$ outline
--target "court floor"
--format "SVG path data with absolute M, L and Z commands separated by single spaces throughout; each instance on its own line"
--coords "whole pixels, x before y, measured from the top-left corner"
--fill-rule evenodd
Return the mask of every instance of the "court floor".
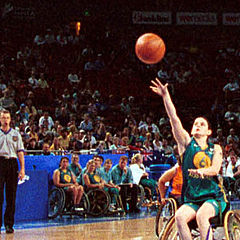
M 154 224 L 156 212 L 148 212 L 144 210 L 139 214 L 128 214 L 122 217 L 109 217 L 93 218 L 89 217 L 85 218 L 79 217 L 70 218 L 69 216 L 59 217 L 53 220 L 49 220 L 30 222 L 26 222 L 16 223 L 14 227 L 15 229 L 14 234 L 5 234 L 4 228 L 2 228 L 0 239 L 3 240 L 59 240 L 74 240 L 72 239 L 87 240 L 93 239 L 96 240 L 119 240 L 117 239 L 126 240 L 150 240 L 157 239 L 154 233 Z

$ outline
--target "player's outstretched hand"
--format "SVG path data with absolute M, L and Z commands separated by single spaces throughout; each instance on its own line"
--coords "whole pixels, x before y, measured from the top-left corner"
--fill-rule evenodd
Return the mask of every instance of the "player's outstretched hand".
M 168 84 L 163 85 L 157 77 L 154 82 L 154 80 L 153 80 L 150 82 L 154 85 L 149 87 L 152 89 L 153 93 L 154 92 L 163 97 L 165 96 L 168 91 L 167 89 L 168 85 Z

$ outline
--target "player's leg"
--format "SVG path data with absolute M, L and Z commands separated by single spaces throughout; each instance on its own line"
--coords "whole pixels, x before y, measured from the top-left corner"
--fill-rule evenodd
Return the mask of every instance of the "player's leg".
M 189 222 L 196 217 L 196 211 L 194 207 L 196 205 L 191 206 L 184 204 L 176 211 L 175 216 L 178 231 L 181 237 L 181 239 L 187 240 L 191 240 L 192 238 L 191 233 L 189 228 L 188 223 Z

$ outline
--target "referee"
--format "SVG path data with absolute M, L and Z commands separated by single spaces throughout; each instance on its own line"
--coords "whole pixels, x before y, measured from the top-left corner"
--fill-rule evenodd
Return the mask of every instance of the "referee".
M 14 231 L 13 227 L 14 223 L 15 207 L 16 193 L 18 181 L 18 178 L 23 179 L 25 175 L 24 153 L 24 149 L 22 139 L 20 133 L 10 127 L 11 116 L 9 110 L 2 110 L 0 113 L 0 121 L 1 125 L 0 130 L 0 223 L 2 227 L 2 208 L 4 197 L 4 187 L 5 185 L 6 197 L 6 208 L 4 216 L 4 225 L 7 233 L 13 233 Z M 18 173 L 18 165 L 17 158 L 19 159 L 20 165 L 20 170 Z

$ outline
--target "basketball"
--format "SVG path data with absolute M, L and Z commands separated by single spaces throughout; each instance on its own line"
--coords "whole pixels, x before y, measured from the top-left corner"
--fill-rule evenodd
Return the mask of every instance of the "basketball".
M 165 44 L 161 37 L 160 38 L 157 34 L 151 33 L 145 33 L 138 38 L 135 45 L 135 52 L 138 58 L 143 62 L 147 64 L 155 64 L 159 62 L 164 57 L 165 51 L 166 49 Z

